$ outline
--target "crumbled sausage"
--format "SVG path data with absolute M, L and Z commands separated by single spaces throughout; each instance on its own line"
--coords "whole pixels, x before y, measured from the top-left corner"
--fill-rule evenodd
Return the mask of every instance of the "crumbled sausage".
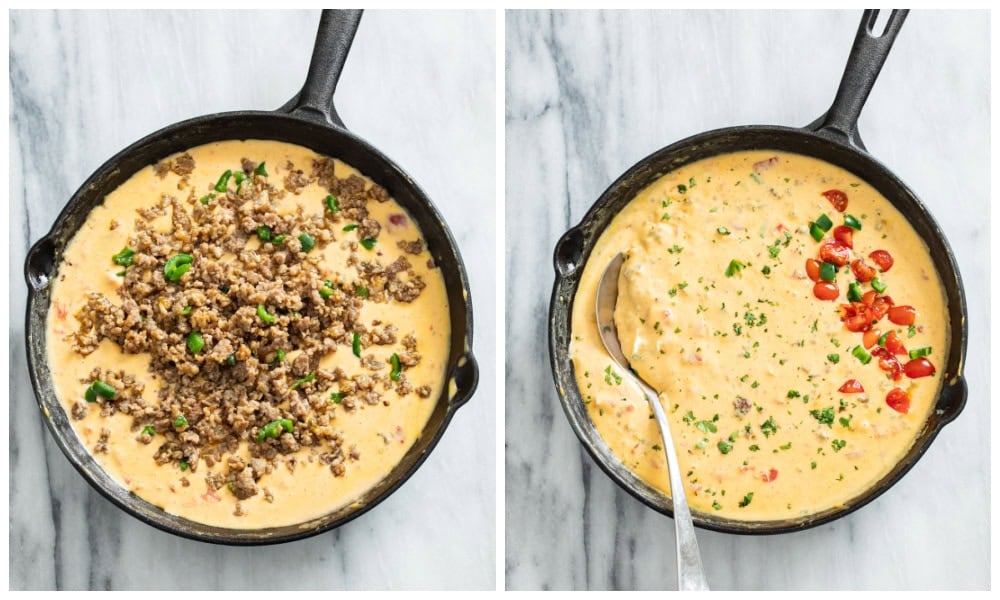
M 240 501 L 260 493 L 257 481 L 281 462 L 294 470 L 297 451 L 310 446 L 336 477 L 346 473 L 345 461 L 361 459 L 355 445 L 345 456 L 343 435 L 333 426 L 335 410 L 383 403 L 381 389 L 428 397 L 432 389 L 427 384 L 416 388 L 402 376 L 395 382 L 383 373 L 390 352 L 366 352 L 361 360 L 366 372 L 348 376 L 339 368 L 330 373 L 319 368 L 321 358 L 361 336 L 365 349 L 396 344 L 398 327 L 376 322 L 369 328 L 360 322 L 363 303 L 412 302 L 426 285 L 404 256 L 383 265 L 380 253 L 353 254 L 349 262 L 359 273 L 357 283 L 324 272 L 316 251 L 304 252 L 298 236 L 309 232 L 319 250 L 339 239 L 342 218 L 356 223 L 363 237 L 378 238 L 383 226 L 368 214 L 368 202 L 388 200 L 388 192 L 356 175 L 336 177 L 331 159 L 315 160 L 310 175 L 289 162 L 283 189 L 295 193 L 316 180 L 338 198 L 340 211 L 324 211 L 324 215 L 279 211 L 276 203 L 285 193 L 253 173 L 258 164 L 246 158 L 240 163 L 247 178 L 237 191 L 233 186 L 207 204 L 198 203 L 193 189 L 185 202 L 165 194 L 152 206 L 142 207 L 127 245 L 136 252 L 118 291 L 120 302 L 93 292 L 75 316 L 80 326 L 70 336 L 74 349 L 85 356 L 109 339 L 127 353 L 149 353 L 151 369 L 161 383 L 156 402 L 143 399 L 143 385 L 123 371 L 95 369 L 83 383 L 101 380 L 117 390 L 114 399 L 96 398 L 102 415 L 129 414 L 139 443 L 158 442 L 154 462 L 196 471 L 201 459 L 212 469 L 204 478 L 211 491 L 226 486 Z M 153 165 L 157 175 L 190 175 L 196 167 L 192 156 L 185 154 Z M 165 279 L 165 264 L 180 253 L 192 256 L 191 267 L 176 282 Z M 412 333 L 402 338 L 403 349 L 397 352 L 401 365 L 412 366 L 421 360 Z M 248 243 L 265 224 L 282 243 L 271 241 L 249 248 Z M 420 239 L 398 245 L 406 253 L 419 254 L 425 247 Z M 94 453 L 107 452 L 111 431 L 103 428 Z M 90 406 L 79 401 L 70 408 L 73 419 L 84 419 Z M 151 221 L 170 212 L 171 232 L 160 231 Z M 197 331 L 204 345 L 197 353 L 188 348 L 189 335 Z M 291 432 L 282 428 L 266 436 L 270 423 L 292 421 Z M 331 384 L 342 393 L 339 403 L 329 402 Z M 234 453 L 245 445 L 251 454 L 247 460 Z M 369 289 L 366 298 L 354 292 L 358 284 Z M 242 504 L 236 503 L 236 514 L 243 514 Z M 274 498 L 265 488 L 265 500 Z

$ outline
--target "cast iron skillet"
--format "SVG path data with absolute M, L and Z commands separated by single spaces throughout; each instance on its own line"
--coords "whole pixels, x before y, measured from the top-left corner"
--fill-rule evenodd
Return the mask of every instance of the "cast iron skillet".
M 458 249 L 440 214 L 417 184 L 397 165 L 368 143 L 347 130 L 334 109 L 332 96 L 361 18 L 361 10 L 323 12 L 306 81 L 298 95 L 277 111 L 242 111 L 203 116 L 171 125 L 136 142 L 107 161 L 73 195 L 48 234 L 38 241 L 27 254 L 25 273 L 29 289 L 26 330 L 30 375 L 40 410 L 55 439 L 72 464 L 105 497 L 140 520 L 171 533 L 208 542 L 241 545 L 268 544 L 294 540 L 324 532 L 360 516 L 397 489 L 421 465 L 440 438 L 456 410 L 468 400 L 477 386 L 478 370 L 471 351 L 473 317 L 467 276 Z M 96 205 L 137 171 L 169 155 L 210 142 L 236 139 L 265 139 L 294 143 L 345 161 L 382 186 L 408 211 L 424 233 L 429 251 L 443 274 L 447 289 L 452 333 L 446 376 L 449 381 L 419 439 L 388 476 L 354 503 L 310 522 L 291 526 L 254 530 L 239 530 L 207 526 L 171 515 L 124 489 L 108 476 L 79 441 L 52 387 L 51 366 L 46 359 L 46 317 L 50 302 L 50 279 L 57 273 L 65 247 Z
M 644 158 L 614 182 L 589 210 L 580 224 L 567 231 L 557 243 L 554 256 L 556 279 L 550 306 L 549 325 L 551 365 L 563 408 L 576 434 L 599 466 L 617 483 L 648 506 L 673 517 L 671 499 L 634 475 L 615 457 L 590 421 L 576 382 L 569 352 L 573 303 L 582 270 L 596 242 L 615 215 L 643 189 L 663 175 L 700 159 L 731 152 L 760 149 L 790 152 L 818 158 L 844 168 L 874 186 L 902 212 L 927 245 L 946 290 L 952 335 L 947 366 L 940 372 L 943 384 L 933 412 L 908 453 L 888 474 L 867 491 L 841 507 L 797 519 L 752 523 L 723 519 L 704 513 L 693 514 L 697 527 L 739 534 L 765 534 L 789 532 L 820 525 L 845 515 L 873 500 L 899 480 L 918 460 L 944 425 L 955 419 L 964 406 L 968 389 L 961 373 L 967 343 L 966 306 L 959 270 L 944 235 L 915 194 L 887 168 L 868 154 L 858 134 L 857 119 L 908 11 L 893 11 L 881 37 L 872 33 L 878 11 L 868 10 L 863 15 L 836 98 L 828 112 L 804 129 L 773 126 L 742 126 L 709 131 L 681 140 Z

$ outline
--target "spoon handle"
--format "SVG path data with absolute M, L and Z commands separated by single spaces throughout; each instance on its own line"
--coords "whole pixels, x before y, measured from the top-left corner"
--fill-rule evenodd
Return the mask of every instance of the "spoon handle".
M 645 383 L 640 381 L 641 386 L 652 408 L 660 429 L 667 461 L 673 507 L 677 553 L 678 590 L 709 590 L 708 584 L 705 577 L 699 548 L 689 506 L 687 500 L 676 452 L 669 426 L 657 393 Z

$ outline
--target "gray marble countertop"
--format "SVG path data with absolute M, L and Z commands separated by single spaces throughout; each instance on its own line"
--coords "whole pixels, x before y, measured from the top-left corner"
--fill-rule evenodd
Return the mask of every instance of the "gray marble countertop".
M 506 584 L 509 589 L 669 589 L 675 586 L 673 524 L 617 487 L 590 459 L 570 429 L 554 388 L 548 360 L 546 315 L 554 277 L 551 260 L 554 243 L 619 175 L 652 151 L 700 131 L 741 124 L 806 125 L 824 112 L 832 101 L 860 18 L 860 12 L 513 12 L 506 14 L 506 485 Z M 990 586 L 989 209 L 989 17 L 987 12 L 914 12 L 910 13 L 861 117 L 859 130 L 870 152 L 902 178 L 922 198 L 950 241 L 967 288 L 969 339 L 965 372 L 970 392 L 964 414 L 945 427 L 923 458 L 897 485 L 869 505 L 840 520 L 799 533 L 751 538 L 699 530 L 708 579 L 715 589 L 986 589 Z
M 70 195 L 105 159 L 146 134 L 184 118 L 229 110 L 278 108 L 297 92 L 305 79 L 319 12 L 24 12 L 10 13 L 10 317 L 10 585 L 12 589 L 395 589 L 494 589 L 496 572 L 495 343 L 495 225 L 496 83 L 495 12 L 369 12 L 364 16 L 336 94 L 338 111 L 349 127 L 402 165 L 436 203 L 462 250 L 471 281 L 477 319 L 474 347 L 482 369 L 478 393 L 457 414 L 430 458 L 403 487 L 367 515 L 327 534 L 280 546 L 247 548 L 215 546 L 173 537 L 124 514 L 90 488 L 60 452 L 39 416 L 27 374 L 23 330 L 26 293 L 21 268 L 28 246 L 46 232 Z

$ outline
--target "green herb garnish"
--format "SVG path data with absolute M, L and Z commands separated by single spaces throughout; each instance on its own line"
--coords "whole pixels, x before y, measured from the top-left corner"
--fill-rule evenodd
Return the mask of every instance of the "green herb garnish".
M 810 411 L 810 415 L 817 419 L 820 424 L 824 424 L 831 427 L 834 421 L 835 416 L 834 407 L 828 407 L 821 410 L 815 409 Z

